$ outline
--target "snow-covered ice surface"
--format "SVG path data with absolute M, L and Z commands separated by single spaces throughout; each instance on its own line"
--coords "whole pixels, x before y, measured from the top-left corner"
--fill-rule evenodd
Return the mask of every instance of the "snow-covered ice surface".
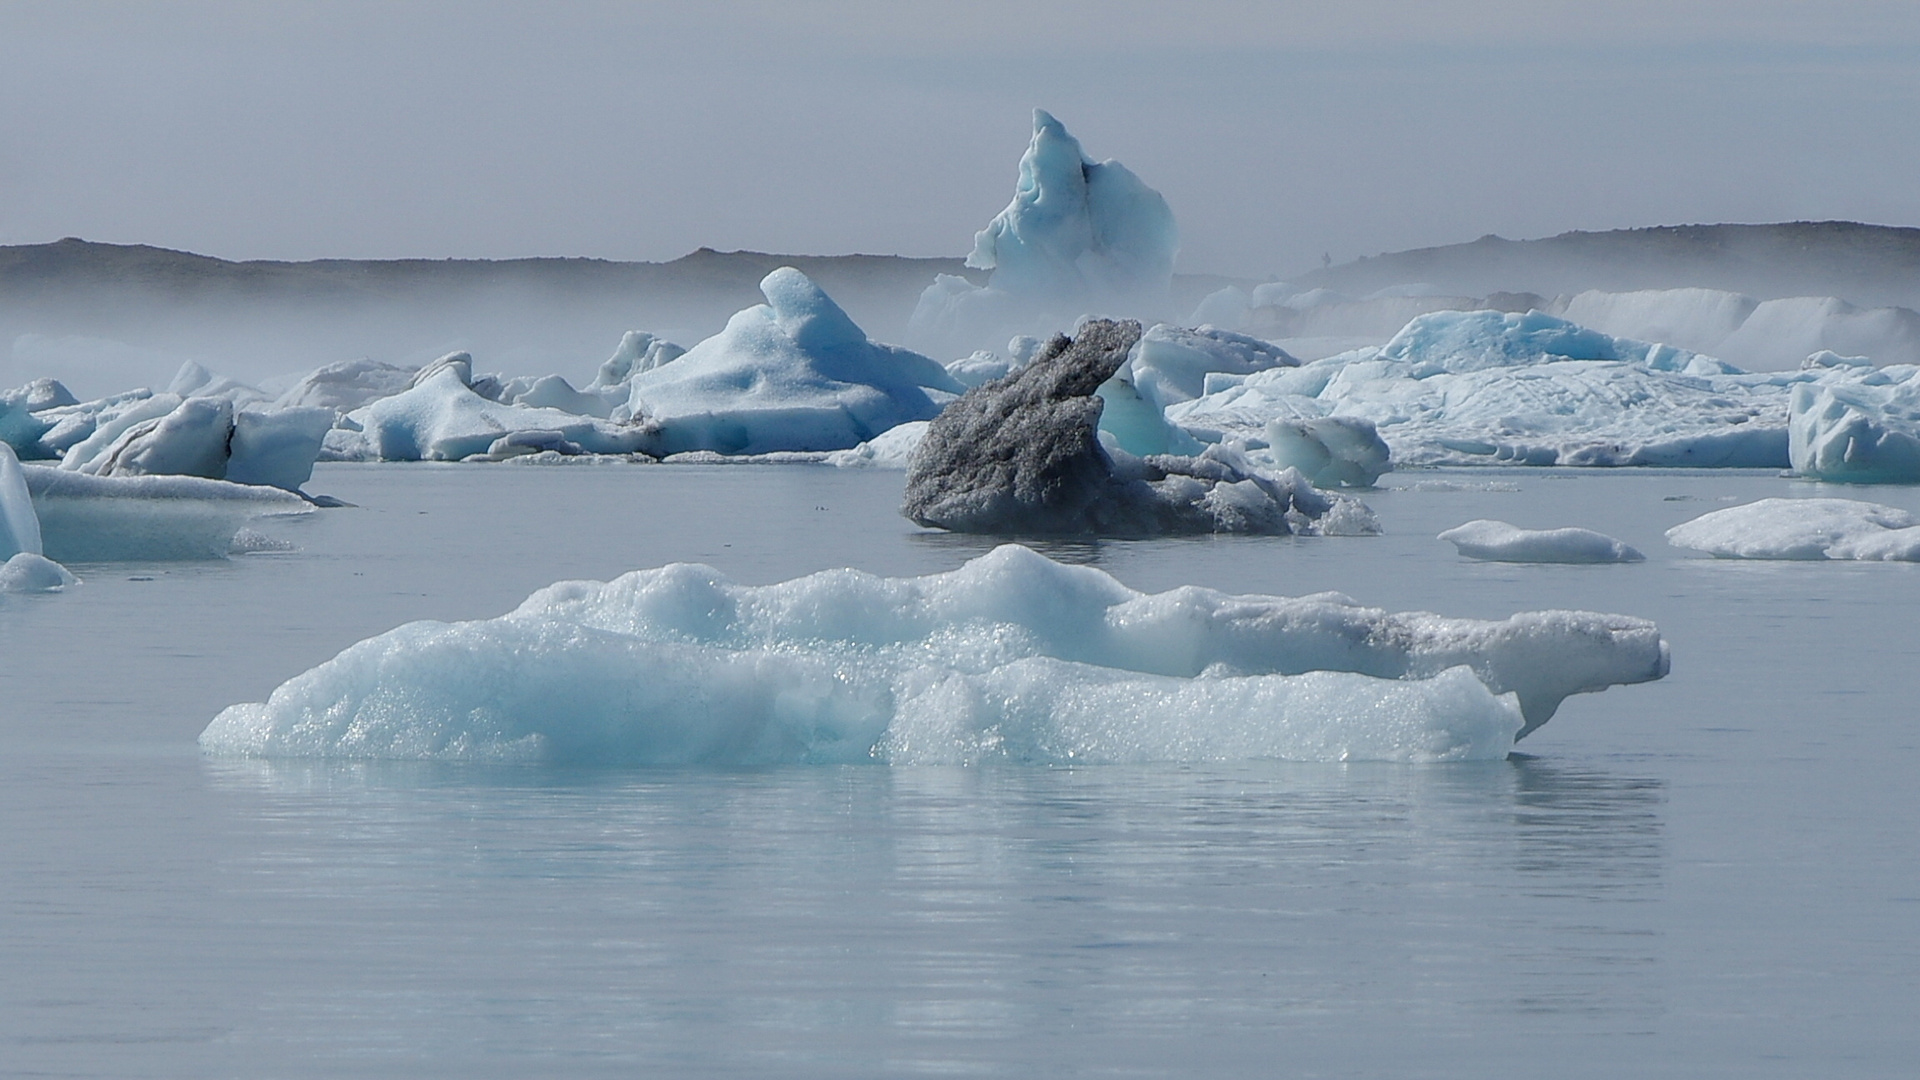
M 1835 490 L 1768 471 L 1402 470 L 1365 495 L 1387 529 L 1368 541 L 1217 537 L 1039 545 L 1055 561 L 1094 566 L 1142 594 L 1195 585 L 1233 595 L 1344 592 L 1367 606 L 1493 620 L 1536 609 L 1621 611 L 1654 620 L 1674 647 L 1667 679 L 1570 698 L 1513 760 L 1435 764 L 1247 762 L 1086 766 L 806 766 L 621 769 L 207 758 L 194 743 L 212 716 L 399 624 L 495 618 L 546 585 L 680 562 L 709 564 L 745 589 L 850 565 L 887 579 L 951 572 L 998 541 L 920 530 L 896 515 L 902 476 L 882 470 L 741 466 L 527 468 L 321 464 L 310 487 L 357 505 L 251 526 L 299 545 L 299 554 L 186 563 L 75 564 L 86 584 L 56 597 L 0 597 L 0 969 L 0 1073 L 149 1077 L 433 1075 L 1208 1076 L 1270 1075 L 1485 1077 L 1704 1077 L 1903 1076 L 1919 1053 L 1912 916 L 1920 875 L 1912 619 L 1920 604 L 1920 565 L 1716 560 L 1665 545 L 1663 531 L 1714 508 Z M 1473 518 L 1598 527 L 1647 553 L 1647 563 L 1609 570 L 1462 560 L 1434 534 Z M 1867 486 L 1847 493 L 1915 513 L 1920 488 Z
M 1706 552 L 1720 558 L 1788 560 L 1920 561 L 1920 519 L 1899 508 L 1865 501 L 1835 498 L 1769 498 L 1745 505 L 1713 511 L 1667 530 L 1666 537 L 1675 546 Z
M 1452 543 L 1461 555 L 1475 559 L 1504 562 L 1585 564 L 1635 562 L 1644 561 L 1645 556 L 1636 549 L 1602 533 L 1578 527 L 1567 527 L 1539 530 L 1521 528 L 1498 520 L 1478 519 L 1441 532 L 1436 539 Z

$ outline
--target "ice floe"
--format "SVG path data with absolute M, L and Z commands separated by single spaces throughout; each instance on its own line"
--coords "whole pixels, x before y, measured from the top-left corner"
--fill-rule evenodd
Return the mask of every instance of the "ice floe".
M 679 564 L 627 574 L 610 582 L 562 582 L 537 592 L 512 613 L 482 622 L 409 624 L 360 643 L 277 688 L 266 701 L 225 709 L 200 737 L 212 754 L 635 764 L 817 762 L 1103 762 L 1247 759 L 1440 761 L 1502 758 L 1518 735 L 1546 721 L 1566 695 L 1663 677 L 1669 656 L 1656 626 L 1642 619 L 1580 612 L 1532 612 L 1490 622 L 1367 608 L 1334 593 L 1296 599 L 1232 595 L 1191 587 L 1141 595 L 1096 569 L 1058 564 L 1022 547 L 1006 546 L 948 573 L 899 580 L 837 569 L 770 586 L 738 586 L 707 566 Z
M 1920 520 L 1903 510 L 1870 502 L 1831 498 L 1771 498 L 1711 512 L 1666 531 L 1667 540 L 1675 546 L 1705 552 L 1719 558 L 1792 560 L 1920 561 Z
M 1525 563 L 1560 563 L 1583 564 L 1643 562 L 1646 556 L 1636 549 L 1602 533 L 1582 528 L 1570 527 L 1542 530 L 1523 529 L 1502 521 L 1478 519 L 1442 532 L 1436 539 L 1452 543 L 1461 555 L 1478 560 Z

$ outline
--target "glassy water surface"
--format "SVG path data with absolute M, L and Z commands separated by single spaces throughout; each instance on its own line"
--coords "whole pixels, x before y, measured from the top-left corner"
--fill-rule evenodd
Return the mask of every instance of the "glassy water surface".
M 494 616 L 549 582 L 694 559 L 756 584 L 842 564 L 889 575 L 949 570 L 994 542 L 920 531 L 895 515 L 900 475 L 797 467 L 349 467 L 323 467 L 312 486 L 359 505 L 268 526 L 302 550 L 217 563 L 83 566 L 73 594 L 0 600 L 0 1075 L 142 1076 L 585 1075 L 1381 1076 L 1906 1076 L 1920 1056 L 1920 816 L 1915 613 L 1920 566 L 1716 563 L 1665 546 L 1664 528 L 1735 500 L 1835 492 L 1762 474 L 1467 472 L 1393 475 L 1368 498 L 1390 533 L 1372 539 L 1211 539 L 1038 546 L 1151 591 L 1191 582 L 1246 593 L 1344 592 L 1372 605 L 1488 617 L 1550 606 L 1619 611 L 1658 619 L 1674 649 L 1667 681 L 1574 698 L 1507 763 L 1418 767 L 1247 762 L 1192 766 L 583 770 L 209 760 L 192 742 L 211 716 L 400 621 Z M 1467 563 L 1432 535 L 1474 517 L 1601 529 L 1648 552 L 1645 565 L 1568 568 Z M 1838 492 L 1920 510 L 1920 492 L 1875 488 Z

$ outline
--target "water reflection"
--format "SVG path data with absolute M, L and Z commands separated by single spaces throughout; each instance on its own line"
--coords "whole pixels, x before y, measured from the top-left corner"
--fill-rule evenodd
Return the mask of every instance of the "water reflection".
M 1073 768 L 781 768 L 762 770 L 574 770 L 371 764 L 208 761 L 207 780 L 257 826 L 255 847 L 226 867 L 234 887 L 285 916 L 317 905 L 372 914 L 339 962 L 317 941 L 306 962 L 407 970 L 416 1025 L 483 1045 L 595 1035 L 640 1061 L 715 1060 L 737 1065 L 829 1060 L 834 1047 L 861 1046 L 928 1070 L 982 1066 L 997 1043 L 1043 1046 L 1069 1021 L 1079 1038 L 1116 1037 L 1171 1048 L 1217 1033 L 1278 1042 L 1307 1031 L 1338 1035 L 1390 1017 L 1415 1038 L 1534 1012 L 1581 1016 L 1605 1031 L 1639 1031 L 1664 1008 L 1651 910 L 1658 896 L 1665 863 L 1663 780 L 1518 757 L 1459 767 L 1277 764 Z M 351 993 L 311 1002 L 316 987 L 361 985 L 370 974 L 347 966 L 315 981 L 262 988 L 280 1017 L 325 1006 L 343 1031 L 393 1035 L 400 1018 Z M 576 990 L 601 987 L 582 1013 Z M 475 993 L 498 1001 L 473 1013 Z

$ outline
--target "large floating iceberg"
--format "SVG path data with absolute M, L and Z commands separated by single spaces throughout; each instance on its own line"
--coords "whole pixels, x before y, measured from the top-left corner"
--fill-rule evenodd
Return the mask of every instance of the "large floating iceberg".
M 1095 162 L 1085 156 L 1079 143 L 1049 112 L 1035 109 L 1031 142 L 1021 160 L 1014 199 L 977 235 L 967 266 L 992 271 L 985 288 L 953 275 L 942 275 L 923 293 L 910 321 L 909 342 L 918 347 L 948 355 L 963 354 L 1007 339 L 1009 334 L 1046 334 L 1065 328 L 1082 312 L 1100 310 L 1137 315 L 1157 312 L 1167 304 L 1179 239 L 1173 215 L 1164 198 L 1117 161 Z
M 902 423 L 931 419 L 940 409 L 928 391 L 956 394 L 965 389 L 939 363 L 903 348 L 872 342 L 841 308 L 800 271 L 785 266 L 770 273 L 760 284 L 768 303 L 735 313 L 723 330 L 672 361 L 631 375 L 627 414 L 646 427 L 659 454 L 710 450 L 726 454 L 757 454 L 778 451 L 830 451 L 850 448 Z
M 1920 561 L 1920 520 L 1897 508 L 1856 500 L 1824 498 L 1772 498 L 1708 513 L 1668 530 L 1666 537 L 1675 546 L 1705 552 L 1720 558 L 1794 560 Z
M 1681 349 L 1611 336 L 1538 312 L 1522 314 L 1488 311 L 1428 313 L 1413 320 L 1383 348 L 1358 350 L 1291 368 L 1209 377 L 1205 396 L 1168 408 L 1168 419 L 1206 439 L 1233 437 L 1263 441 L 1270 423 L 1335 416 L 1371 421 L 1397 464 L 1655 465 L 1783 468 L 1788 465 L 1787 403 L 1792 385 L 1827 377 L 1818 370 L 1759 376 Z
M 1028 366 L 1003 379 L 970 390 L 934 419 L 911 458 L 902 513 L 919 524 L 962 532 L 1136 536 L 1221 532 L 1273 534 L 1378 532 L 1370 511 L 1353 499 L 1320 493 L 1298 472 L 1263 473 L 1230 445 L 1207 446 L 1201 453 L 1138 456 L 1102 443 L 1103 393 L 1142 335 L 1138 323 L 1095 320 L 1082 324 L 1077 338 L 1055 337 Z M 1143 414 L 1164 425 L 1159 413 L 1140 402 Z
M 1261 758 L 1426 761 L 1502 758 L 1518 735 L 1544 722 L 1566 695 L 1663 677 L 1668 653 L 1655 625 L 1640 619 L 1575 612 L 1534 612 L 1495 622 L 1382 612 L 1331 594 L 1296 599 L 1231 595 L 1190 587 L 1145 596 L 1093 568 L 1065 566 L 1010 545 L 948 573 L 898 580 L 838 569 L 771 586 L 737 586 L 709 567 L 681 564 L 627 574 L 609 583 L 564 582 L 540 591 L 502 618 L 464 623 L 415 622 L 358 644 L 277 688 L 266 702 L 229 707 L 201 734 L 201 746 L 215 754 L 651 764 L 806 762 L 1111 762 Z

